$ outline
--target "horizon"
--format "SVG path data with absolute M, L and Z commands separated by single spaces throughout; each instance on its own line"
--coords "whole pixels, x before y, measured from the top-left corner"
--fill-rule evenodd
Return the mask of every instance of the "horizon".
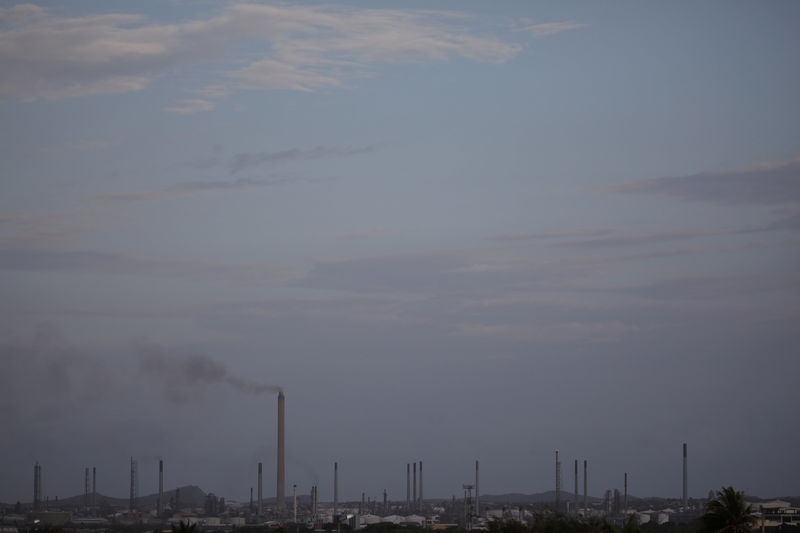
M 800 104 L 800 4 L 791 0 L 639 4 L 443 1 L 335 2 L 8 1 L 0 7 L 0 406 L 5 429 L 0 436 L 0 502 L 31 495 L 33 462 L 44 464 L 43 489 L 50 495 L 82 491 L 84 466 L 98 467 L 98 488 L 128 487 L 128 457 L 138 458 L 143 492 L 155 485 L 154 458 L 166 458 L 165 484 L 196 484 L 242 500 L 263 461 L 267 492 L 276 490 L 276 392 L 286 390 L 285 480 L 307 489 L 340 463 L 340 494 L 405 494 L 405 464 L 424 460 L 427 494 L 458 494 L 481 460 L 481 492 L 541 492 L 556 484 L 551 452 L 559 448 L 568 486 L 572 459 L 589 460 L 589 492 L 619 487 L 628 471 L 630 491 L 648 494 L 682 493 L 681 445 L 688 442 L 689 496 L 701 497 L 726 485 L 751 494 L 800 494 L 800 428 L 793 422 L 800 399 Z

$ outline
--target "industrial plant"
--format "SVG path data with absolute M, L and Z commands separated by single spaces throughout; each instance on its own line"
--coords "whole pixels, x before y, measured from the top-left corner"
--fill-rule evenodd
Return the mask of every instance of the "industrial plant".
M 95 531 L 123 527 L 134 527 L 140 530 L 160 530 L 184 522 L 208 531 L 229 531 L 247 525 L 279 527 L 285 525 L 312 530 L 357 529 L 380 523 L 431 529 L 461 528 L 466 530 L 487 529 L 490 522 L 515 520 L 524 523 L 544 513 L 584 520 L 599 519 L 621 526 L 633 519 L 639 524 L 659 525 L 691 522 L 703 513 L 706 502 L 714 497 L 713 491 L 706 500 L 688 498 L 688 455 L 686 442 L 682 446 L 682 496 L 675 500 L 630 498 L 628 487 L 628 472 L 621 473 L 622 491 L 617 488 L 604 489 L 602 498 L 589 496 L 588 461 L 583 459 L 582 494 L 579 494 L 579 459 L 574 459 L 574 492 L 562 490 L 562 466 L 559 451 L 555 450 L 553 490 L 542 494 L 519 495 L 513 500 L 508 496 L 481 495 L 479 481 L 479 460 L 474 462 L 474 478 L 453 485 L 464 493 L 449 499 L 435 498 L 425 499 L 423 495 L 423 461 L 405 463 L 406 493 L 404 499 L 390 499 L 387 490 L 383 489 L 381 498 L 368 496 L 362 491 L 360 501 L 339 501 L 339 463 L 333 462 L 332 498 L 326 501 L 320 498 L 320 487 L 315 483 L 299 495 L 297 483 L 291 485 L 291 500 L 287 506 L 285 467 L 285 394 L 280 389 L 277 399 L 277 460 L 275 497 L 265 498 L 263 490 L 263 462 L 253 464 L 257 489 L 256 498 L 250 486 L 250 502 L 231 501 L 194 486 L 177 487 L 164 492 L 165 460 L 158 458 L 158 493 L 142 496 L 139 492 L 140 470 L 135 457 L 130 458 L 129 494 L 127 500 L 99 494 L 97 490 L 97 467 L 84 467 L 84 495 L 62 499 L 45 497 L 43 490 L 43 465 L 36 461 L 33 467 L 33 497 L 30 503 L 3 507 L 2 524 L 4 528 L 40 526 L 69 527 Z M 785 501 L 758 502 L 757 507 L 765 524 L 776 526 L 783 524 L 800 524 L 800 509 Z

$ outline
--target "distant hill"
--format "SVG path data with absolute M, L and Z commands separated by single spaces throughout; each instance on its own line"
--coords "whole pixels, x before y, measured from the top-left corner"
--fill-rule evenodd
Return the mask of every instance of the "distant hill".
M 180 506 L 203 507 L 207 494 L 197 486 L 190 485 L 188 486 L 179 487 L 180 495 Z M 98 506 L 108 505 L 112 507 L 127 508 L 129 504 L 129 497 L 121 498 L 104 495 L 98 492 L 96 496 L 96 502 Z M 84 494 L 49 501 L 50 505 L 67 508 L 74 507 L 81 507 L 84 503 Z M 137 497 L 137 505 L 143 508 L 154 507 L 157 505 L 158 496 L 157 492 L 152 494 L 145 495 Z M 175 488 L 164 492 L 165 503 L 175 496 Z M 30 506 L 30 501 L 24 504 Z

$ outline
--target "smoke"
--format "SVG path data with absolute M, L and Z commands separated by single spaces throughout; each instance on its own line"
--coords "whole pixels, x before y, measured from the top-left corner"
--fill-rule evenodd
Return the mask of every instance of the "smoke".
M 225 366 L 204 355 L 197 354 L 180 356 L 168 353 L 161 347 L 152 343 L 139 342 L 134 346 L 139 362 L 139 371 L 142 376 L 156 379 L 162 383 L 166 397 L 176 403 L 184 403 L 192 397 L 201 393 L 208 385 L 226 385 L 237 391 L 250 394 L 279 393 L 282 389 L 278 386 L 244 379 L 230 374 Z
M 76 348 L 65 339 L 57 325 L 50 322 L 44 322 L 37 325 L 30 335 L 5 335 L 0 342 L 0 410 L 5 416 L 30 421 L 61 419 L 65 413 L 78 409 L 86 409 L 108 398 L 112 392 L 119 390 L 114 375 L 103 360 Z

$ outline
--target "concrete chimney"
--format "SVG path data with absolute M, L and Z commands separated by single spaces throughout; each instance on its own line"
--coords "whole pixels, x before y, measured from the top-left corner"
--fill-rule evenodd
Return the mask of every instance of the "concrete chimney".
M 683 511 L 686 512 L 688 508 L 688 488 L 687 465 L 687 444 L 683 442 L 683 486 L 682 499 Z
M 386 516 L 388 511 L 387 500 L 387 492 L 385 488 L 383 491 L 383 516 Z
M 262 511 L 263 507 L 263 501 L 262 478 L 262 464 L 260 461 L 258 464 L 257 496 L 258 497 L 257 506 L 258 506 L 256 512 L 257 516 L 261 516 Z
M 628 506 L 628 476 L 627 471 L 624 475 L 624 501 L 623 505 L 624 509 L 624 513 L 627 514 Z
M 159 518 L 162 517 L 163 511 L 163 460 L 159 460 L 159 486 L 158 490 L 157 511 L 157 515 Z
M 413 500 L 414 504 L 413 505 L 415 510 L 417 507 L 417 464 L 415 461 L 413 464 Z
M 584 512 L 587 513 L 588 511 L 588 504 L 587 489 L 588 485 L 587 478 L 587 460 L 584 460 L 584 475 L 583 477 L 584 481 L 583 500 Z
M 574 511 L 577 515 L 578 501 L 578 460 L 576 459 L 574 463 Z
M 277 489 L 276 494 L 278 511 L 281 512 L 285 510 L 285 399 L 283 390 L 280 390 L 278 397 L 278 426 L 277 465 Z
M 410 492 L 410 463 L 407 463 L 407 506 L 406 504 L 407 510 L 410 510 L 410 497 L 411 499 Z
M 89 468 L 85 466 L 85 472 L 84 495 L 84 506 L 85 510 L 89 508 L 90 504 L 90 485 Z
M 38 512 L 40 509 L 40 504 L 42 495 L 41 492 L 41 467 L 37 460 L 34 467 L 34 489 L 33 508 L 34 512 Z
M 297 524 L 297 488 L 296 484 L 293 484 L 293 523 Z
M 93 476 L 92 485 L 92 506 L 95 510 L 95 514 L 96 512 L 96 496 L 97 492 L 96 487 L 96 467 L 92 467 L 92 478 Z
M 560 511 L 561 487 L 561 464 L 558 457 L 559 451 L 555 450 L 556 473 L 555 496 L 555 507 L 556 511 Z
M 480 511 L 479 488 L 479 462 L 477 459 L 475 462 L 475 495 L 476 493 L 475 502 L 475 514 L 480 517 Z
M 334 510 L 333 508 L 334 520 L 338 514 L 338 462 L 335 462 L 334 465 Z
M 422 508 L 424 504 L 423 491 L 423 478 L 422 465 L 422 461 L 420 461 L 419 464 L 419 508 L 421 509 Z

